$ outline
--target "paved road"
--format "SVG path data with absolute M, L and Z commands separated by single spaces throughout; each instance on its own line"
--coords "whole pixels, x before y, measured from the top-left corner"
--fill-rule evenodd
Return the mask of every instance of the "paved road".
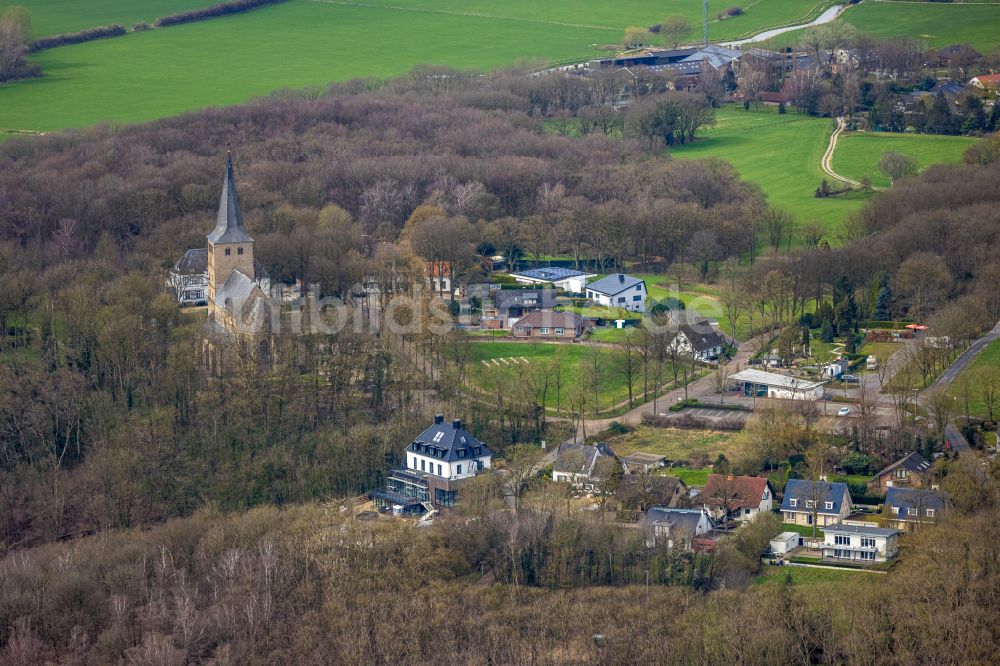
M 930 388 L 942 387 L 946 388 L 955 381 L 961 372 L 992 342 L 1000 338 L 1000 321 L 997 325 L 986 334 L 978 339 L 949 366 L 932 384 Z
M 732 47 L 736 47 L 747 44 L 762 42 L 782 34 L 799 29 L 821 25 L 832 22 L 847 8 L 843 5 L 836 5 L 824 11 L 819 17 L 808 23 L 792 25 L 771 29 L 757 34 L 745 39 L 728 42 L 722 44 L 723 46 Z

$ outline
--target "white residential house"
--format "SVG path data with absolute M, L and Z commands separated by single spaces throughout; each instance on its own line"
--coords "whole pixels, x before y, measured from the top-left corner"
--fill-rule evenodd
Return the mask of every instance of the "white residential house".
M 660 546 L 664 545 L 670 548 L 692 549 L 693 541 L 697 538 L 711 531 L 715 526 L 709 514 L 703 509 L 686 509 L 662 507 L 652 507 L 646 513 L 642 526 L 648 547 Z
M 681 325 L 673 343 L 684 355 L 692 355 L 700 361 L 707 362 L 717 359 L 723 353 L 725 341 L 721 335 L 708 324 L 698 325 Z
M 824 540 L 822 547 L 823 559 L 864 563 L 883 562 L 895 556 L 898 551 L 898 538 L 901 530 L 890 528 L 882 528 L 875 526 L 838 524 L 823 527 Z
M 600 305 L 608 307 L 617 307 L 634 312 L 645 312 L 645 304 L 647 293 L 645 281 L 635 277 L 617 273 L 605 277 L 592 283 L 586 285 L 586 297 Z
M 602 443 L 594 445 L 565 443 L 560 445 L 553 466 L 552 481 L 569 483 L 576 487 L 591 491 L 597 489 L 600 483 L 608 479 L 615 467 L 620 465 L 614 452 L 606 445 Z
M 755 519 L 759 514 L 772 512 L 774 493 L 767 478 L 761 477 L 710 474 L 707 483 L 697 499 L 716 522 L 724 522 L 731 520 L 746 522 Z
M 551 285 L 560 290 L 577 294 L 583 293 L 588 279 L 595 277 L 595 274 L 583 272 L 571 269 L 558 267 L 550 267 L 546 268 L 536 268 L 513 272 L 509 274 L 519 283 L 528 284 Z

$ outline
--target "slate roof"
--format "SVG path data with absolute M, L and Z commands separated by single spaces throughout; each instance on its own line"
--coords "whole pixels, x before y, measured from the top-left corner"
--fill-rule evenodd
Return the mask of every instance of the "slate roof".
M 761 502 L 764 491 L 769 487 L 769 480 L 762 477 L 740 476 L 716 474 L 710 474 L 705 487 L 699 497 L 706 506 L 721 507 L 723 503 L 723 497 L 729 498 L 729 510 L 736 510 L 746 508 L 757 508 Z
M 613 296 L 630 289 L 637 285 L 644 282 L 644 280 L 620 273 L 609 275 L 592 283 L 585 285 L 587 290 L 594 291 L 609 296 Z
M 687 57 L 681 62 L 708 62 L 714 69 L 719 69 L 740 58 L 742 54 L 741 51 L 727 48 L 715 45 L 709 45 L 698 52 Z
M 696 352 L 704 352 L 714 348 L 724 346 L 725 341 L 719 333 L 713 329 L 705 330 L 701 327 L 699 331 L 688 325 L 682 325 L 679 330 L 687 339 Z
M 818 514 L 839 515 L 842 511 L 845 494 L 850 502 L 847 486 L 845 483 L 806 480 L 802 479 L 788 479 L 784 492 L 781 507 L 781 511 L 813 511 L 806 507 L 806 500 L 818 499 L 819 503 Z M 833 501 L 833 509 L 826 509 L 824 504 L 828 501 Z M 790 502 L 791 499 L 798 499 L 797 505 L 793 507 Z M 818 485 L 817 491 L 813 493 L 813 483 Z
M 569 329 L 574 331 L 578 328 L 587 328 L 590 324 L 590 320 L 574 313 L 549 310 L 540 310 L 531 313 L 517 320 L 514 326 L 536 328 L 540 327 Z
M 616 459 L 614 452 L 605 444 L 601 443 L 594 445 L 564 443 L 559 446 L 556 459 L 553 465 L 553 471 L 568 474 L 579 474 L 591 478 L 600 478 L 608 463 Z M 601 464 L 603 459 L 606 464 Z
M 670 533 L 673 538 L 680 538 L 693 539 L 702 516 L 706 515 L 710 528 L 714 522 L 700 509 L 684 509 L 661 507 L 652 507 L 646 513 L 644 522 L 647 527 L 653 527 L 659 524 L 666 524 L 670 526 Z
M 221 287 L 217 290 L 215 298 L 216 305 L 232 312 L 237 306 L 242 307 L 250 297 L 256 285 L 250 278 L 238 270 L 233 270 Z
M 898 460 L 876 474 L 872 479 L 876 479 L 901 467 L 920 475 L 927 473 L 931 467 L 931 462 L 915 451 Z
M 543 267 L 523 270 L 510 273 L 512 277 L 520 277 L 551 282 L 563 280 L 568 278 L 584 276 L 590 276 L 594 275 L 571 269 L 558 267 Z
M 227 157 L 227 166 L 217 217 L 216 227 L 208 236 L 208 241 L 215 244 L 220 243 L 253 242 L 253 238 L 250 235 L 244 223 L 234 180 L 233 169 L 231 157 Z
M 949 508 L 950 501 L 946 493 L 940 491 L 893 487 L 889 487 L 885 501 L 886 506 L 899 508 L 898 516 L 894 516 L 901 520 L 907 520 L 907 509 L 914 508 L 924 513 L 927 509 L 934 509 L 937 513 Z M 927 517 L 925 513 L 919 516 L 908 516 L 912 519 Z
M 411 442 L 406 451 L 448 462 L 493 456 L 491 450 L 483 443 L 462 427 L 461 419 L 450 422 L 445 422 L 441 414 L 435 416 L 434 422 Z
M 503 289 L 495 291 L 491 294 L 495 307 L 500 310 L 506 310 L 512 307 L 533 308 L 537 309 L 554 307 L 556 303 L 556 292 L 552 289 Z M 526 300 L 534 300 L 535 303 L 525 303 Z
M 875 536 L 888 537 L 900 533 L 900 529 L 890 528 L 884 528 L 873 526 L 835 524 L 819 528 L 823 533 L 832 532 L 841 534 L 845 534 L 865 536 Z
M 186 275 L 195 275 L 202 274 L 207 272 L 207 261 L 208 253 L 207 248 L 196 248 L 187 250 L 183 256 L 175 263 L 173 270 L 174 273 Z

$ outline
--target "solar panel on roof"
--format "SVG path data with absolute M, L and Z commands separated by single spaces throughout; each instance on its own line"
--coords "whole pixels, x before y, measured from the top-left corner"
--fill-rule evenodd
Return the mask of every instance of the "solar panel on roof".
M 571 269 L 555 267 L 550 268 L 538 268 L 519 271 L 513 275 L 520 275 L 525 277 L 549 281 L 553 281 L 585 275 L 585 273 Z

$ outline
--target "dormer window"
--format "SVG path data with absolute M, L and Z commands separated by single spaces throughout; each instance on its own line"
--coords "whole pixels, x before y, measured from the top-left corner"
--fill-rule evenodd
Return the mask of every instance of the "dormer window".
M 927 517 L 931 518 L 935 516 L 935 510 L 933 509 L 927 509 L 926 512 Z
M 835 504 L 831 501 L 827 501 L 826 503 L 825 501 L 825 508 L 828 510 L 832 510 L 834 505 Z
M 808 498 L 805 502 L 805 507 L 808 508 L 813 508 L 814 506 L 814 501 L 812 500 L 808 500 Z
M 791 507 L 797 507 L 797 499 L 793 498 L 789 500 L 789 502 Z
M 227 256 L 231 255 L 231 248 L 225 248 L 225 255 Z

